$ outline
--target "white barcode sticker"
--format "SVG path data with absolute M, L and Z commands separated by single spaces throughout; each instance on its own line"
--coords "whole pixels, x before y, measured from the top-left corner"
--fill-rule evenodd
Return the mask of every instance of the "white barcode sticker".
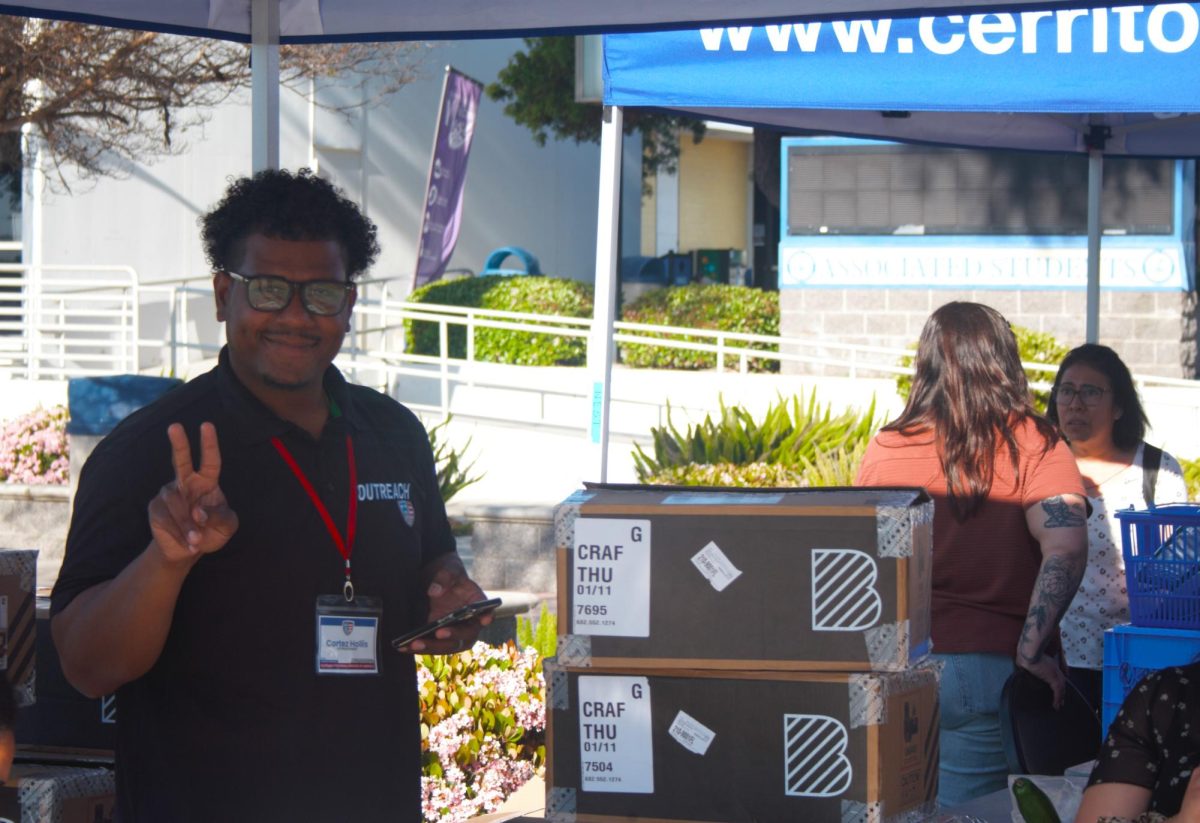
M 697 720 L 681 710 L 679 710 L 669 729 L 670 736 L 688 750 L 699 755 L 704 755 L 715 738 L 715 733 Z
M 711 584 L 716 591 L 722 591 L 739 576 L 743 573 L 733 565 L 728 558 L 714 542 L 710 541 L 704 548 L 691 558 L 692 562 L 700 572 Z

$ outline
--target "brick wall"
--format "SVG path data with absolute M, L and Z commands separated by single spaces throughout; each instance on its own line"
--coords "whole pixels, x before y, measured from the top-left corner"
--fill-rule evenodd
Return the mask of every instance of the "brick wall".
M 1067 347 L 1084 342 L 1086 323 L 1086 294 L 1082 291 L 1028 290 L 880 289 L 813 289 L 785 289 L 780 292 L 781 335 L 828 338 L 839 342 L 904 348 L 914 343 L 932 310 L 955 299 L 980 302 L 998 309 L 1011 323 L 1053 335 Z M 1100 342 L 1115 348 L 1134 373 L 1173 377 L 1197 377 L 1197 298 L 1193 292 L 1102 291 L 1100 302 Z M 801 364 L 785 364 L 785 372 L 810 373 L 815 369 Z

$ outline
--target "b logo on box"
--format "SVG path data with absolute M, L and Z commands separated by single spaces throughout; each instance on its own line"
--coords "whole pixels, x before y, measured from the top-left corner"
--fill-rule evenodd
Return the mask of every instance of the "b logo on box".
M 811 556 L 812 608 L 812 628 L 816 631 L 857 631 L 877 625 L 882 613 L 882 601 L 876 588 L 878 569 L 873 558 L 861 551 L 849 549 L 814 549 Z
M 784 714 L 784 758 L 785 794 L 791 796 L 820 797 L 835 797 L 849 789 L 853 774 L 852 764 L 845 754 L 848 742 L 846 727 L 837 719 L 822 715 Z

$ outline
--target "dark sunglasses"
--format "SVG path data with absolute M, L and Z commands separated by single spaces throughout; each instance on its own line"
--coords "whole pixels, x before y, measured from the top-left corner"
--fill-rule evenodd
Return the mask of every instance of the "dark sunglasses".
M 331 280 L 316 280 L 297 283 L 276 275 L 260 275 L 248 276 L 226 270 L 226 274 L 236 281 L 245 282 L 248 302 L 253 309 L 265 312 L 280 312 L 289 305 L 296 291 L 299 290 L 302 304 L 307 311 L 317 316 L 331 316 L 340 313 L 345 307 L 350 294 L 355 290 L 355 283 Z

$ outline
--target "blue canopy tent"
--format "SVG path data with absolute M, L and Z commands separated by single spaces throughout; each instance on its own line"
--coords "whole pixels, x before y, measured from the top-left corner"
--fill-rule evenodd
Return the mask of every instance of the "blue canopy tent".
M 610 105 L 669 108 L 702 117 L 795 130 L 960 146 L 1089 153 L 1088 226 L 1089 243 L 1087 339 L 1097 340 L 1100 244 L 1099 203 L 1103 155 L 1188 157 L 1200 152 L 1200 45 L 1200 4 L 1163 4 L 1158 6 L 988 13 L 871 20 L 811 22 L 606 36 L 605 41 L 605 102 Z
M 252 166 L 256 169 L 278 166 L 278 45 L 296 43 L 487 37 L 650 30 L 742 22 L 775 24 L 775 37 L 785 27 L 801 41 L 795 22 L 828 22 L 831 31 L 841 21 L 857 19 L 877 25 L 871 18 L 882 15 L 948 14 L 963 10 L 990 8 L 1043 16 L 1039 10 L 1068 8 L 1074 0 L 919 0 L 744 0 L 733 5 L 726 0 L 612 0 L 603 4 L 587 0 L 452 0 L 433 4 L 419 0 L 172 0 L 23 0 L 17 3 L 0 1 L 0 14 L 71 20 L 131 28 L 205 36 L 251 43 L 253 74 Z M 609 385 L 613 345 L 612 328 L 616 268 L 615 227 L 619 191 L 621 104 L 686 105 L 701 115 L 739 119 L 740 115 L 708 113 L 703 108 L 728 106 L 728 98 L 714 98 L 704 102 L 663 99 L 623 102 L 619 91 L 606 109 L 602 146 L 596 275 L 596 320 L 589 349 L 589 376 L 592 381 L 590 441 L 596 446 L 599 479 L 606 476 Z M 824 129 L 858 134 L 858 129 L 825 120 Z M 970 37 L 1004 37 L 984 24 Z M 1196 85 L 1195 76 L 1181 75 L 1171 83 Z M 982 124 L 977 133 L 1004 130 L 1003 125 Z M 791 100 L 777 107 L 794 111 L 803 103 Z M 740 27 L 728 40 L 734 48 L 742 36 Z M 697 66 L 712 62 L 701 54 Z M 887 109 L 900 108 L 899 102 L 888 102 Z M 756 116 L 749 121 L 773 122 Z
M 744 0 L 661 0 L 652 4 L 639 0 L 610 0 L 601 4 L 590 0 L 450 0 L 436 4 L 418 0 L 156 0 L 24 0 L 0 3 L 0 14 L 75 20 L 119 27 L 172 32 L 247 42 L 252 38 L 251 9 L 258 4 L 274 6 L 281 43 L 516 37 L 520 36 L 678 28 L 719 22 L 787 20 L 944 12 L 973 7 L 1020 9 L 1066 7 L 1072 0 L 924 0 Z

